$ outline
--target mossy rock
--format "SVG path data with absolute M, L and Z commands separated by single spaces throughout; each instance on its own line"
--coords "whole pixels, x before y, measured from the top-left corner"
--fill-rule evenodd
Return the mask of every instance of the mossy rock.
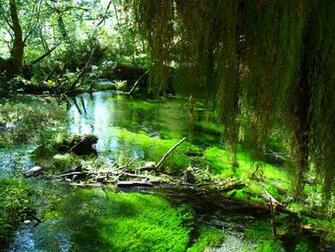
M 67 153 L 65 154 L 57 154 L 53 156 L 52 161 L 56 170 L 59 171 L 67 171 L 79 166 L 80 166 L 80 161 L 77 157 L 72 154 Z
M 94 135 L 89 134 L 85 134 L 80 136 L 76 135 L 65 139 L 55 146 L 56 150 L 61 153 L 72 152 L 76 154 L 77 155 L 84 155 L 97 154 L 95 146 L 96 142 L 97 144 L 98 138 Z

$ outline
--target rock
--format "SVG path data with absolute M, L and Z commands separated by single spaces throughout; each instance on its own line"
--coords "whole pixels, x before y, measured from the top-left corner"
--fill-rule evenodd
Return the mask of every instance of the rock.
M 72 152 L 76 154 L 77 155 L 83 155 L 96 154 L 96 148 L 95 146 L 98 140 L 98 139 L 95 135 L 85 134 L 81 136 L 75 136 L 65 140 L 61 143 L 58 145 L 57 150 L 61 153 Z
M 190 167 L 188 167 L 185 171 L 183 177 L 183 181 L 186 183 L 194 184 L 195 182 L 195 177 L 193 173 L 193 169 Z
M 41 174 L 43 170 L 43 168 L 39 166 L 36 166 L 32 167 L 32 168 L 25 172 L 25 176 L 28 177 L 36 176 Z
M 98 140 L 98 138 L 94 135 L 85 135 L 87 134 L 83 135 L 79 138 L 79 141 L 73 143 L 73 147 L 71 147 L 71 149 L 75 154 L 80 155 L 96 154 L 96 148 L 95 146 Z

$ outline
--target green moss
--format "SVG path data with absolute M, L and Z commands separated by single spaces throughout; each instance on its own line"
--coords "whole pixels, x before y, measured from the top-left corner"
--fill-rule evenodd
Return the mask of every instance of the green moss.
M 223 131 L 223 126 L 216 123 L 208 121 L 196 121 L 195 124 L 196 126 L 201 128 L 203 132 L 205 132 L 212 133 L 216 135 L 221 135 Z
M 54 157 L 53 155 L 52 161 L 54 166 L 56 170 L 63 171 L 69 170 L 70 169 L 76 166 L 80 163 L 79 159 L 72 154 L 71 154 L 68 153 L 63 155 L 57 154 Z
M 333 243 L 335 243 L 335 218 L 325 219 L 327 218 L 321 219 L 312 218 L 304 216 L 302 217 L 302 221 L 306 227 L 316 231 L 324 233 L 323 239 L 328 242 Z
M 198 231 L 199 235 L 197 239 L 193 245 L 186 251 L 191 252 L 202 252 L 211 247 L 216 247 L 221 245 L 224 240 L 225 236 L 224 236 L 223 232 L 213 228 L 203 226 L 201 227 L 200 227 Z
M 168 201 L 159 197 L 151 195 L 145 195 L 137 193 L 118 193 L 109 192 L 105 194 L 97 190 L 81 190 L 69 195 L 63 200 L 53 205 L 51 210 L 46 215 L 46 220 L 43 225 L 53 225 L 46 228 L 50 231 L 47 235 L 46 239 L 53 239 L 54 235 L 65 230 L 72 230 L 68 238 L 75 248 L 79 251 L 84 249 L 89 250 L 93 248 L 98 251 L 185 251 L 189 240 L 189 228 L 184 225 L 185 217 L 187 220 L 190 213 L 184 209 L 172 207 Z
M 130 143 L 134 147 L 138 146 L 143 152 L 145 160 L 158 162 L 167 151 L 180 140 L 176 139 L 163 140 L 159 138 L 150 137 L 146 134 L 142 133 L 133 133 L 128 131 L 124 129 L 117 128 L 113 128 L 111 134 L 114 134 L 118 136 L 118 138 L 126 143 Z M 185 154 L 188 151 L 197 151 L 199 148 L 187 142 L 184 142 L 174 150 L 169 157 L 168 157 L 163 165 L 166 172 L 175 173 L 173 172 L 179 171 L 185 168 L 189 165 L 191 161 Z
M 0 244 L 6 246 L 11 239 L 14 234 L 16 230 L 23 221 L 30 218 L 32 213 L 32 204 L 30 198 L 31 191 L 27 183 L 20 180 L 14 179 L 1 179 L 0 182 Z
M 276 241 L 273 237 L 272 233 L 271 226 L 268 222 L 262 221 L 256 221 L 247 228 L 245 232 L 245 238 L 249 240 L 257 243 L 254 251 L 261 252 L 274 252 L 278 251 L 278 252 L 283 250 L 281 245 L 279 241 Z
M 294 251 L 295 252 L 311 252 L 315 251 L 315 247 L 313 247 L 311 243 L 308 240 L 304 239 L 300 239 L 295 246 Z
M 252 160 L 250 155 L 246 150 L 239 148 L 237 153 L 238 167 L 233 167 L 231 164 L 231 157 L 228 150 L 215 147 L 209 147 L 204 152 L 204 159 L 212 165 L 210 167 L 216 178 L 222 178 L 233 177 L 238 179 L 248 185 L 248 189 L 249 199 L 251 194 L 260 195 L 264 194 L 265 189 L 272 195 L 280 200 L 284 197 L 279 191 L 289 191 L 291 187 L 289 177 L 286 168 L 281 168 L 262 162 L 255 162 Z M 235 195 L 240 199 L 243 199 L 245 194 L 242 190 Z M 255 167 L 258 165 L 258 169 Z

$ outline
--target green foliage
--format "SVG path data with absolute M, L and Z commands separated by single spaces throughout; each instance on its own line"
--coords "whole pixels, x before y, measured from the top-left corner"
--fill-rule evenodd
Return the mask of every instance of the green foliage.
M 63 155 L 57 154 L 53 156 L 52 161 L 55 168 L 57 170 L 62 172 L 70 170 L 72 168 L 77 167 L 80 163 L 79 159 L 72 154 L 71 154 L 68 153 Z
M 139 146 L 143 150 L 144 154 L 144 159 L 150 161 L 158 162 L 169 149 L 180 140 L 178 139 L 174 139 L 164 140 L 157 138 L 150 137 L 146 134 L 142 133 L 133 133 L 128 131 L 124 129 L 118 129 L 114 128 L 111 133 L 117 135 L 121 140 L 131 144 L 135 146 Z M 172 154 L 168 157 L 163 165 L 165 172 L 175 173 L 180 171 L 186 168 L 190 164 L 190 160 L 185 153 L 190 150 L 197 151 L 198 149 L 197 147 L 187 142 L 181 144 L 178 148 L 174 150 Z
M 65 121 L 65 108 L 63 108 L 58 105 L 56 100 L 50 99 L 40 99 L 27 96 L 2 102 L 0 104 L 0 124 L 6 129 L 0 133 L 0 137 L 3 141 L 13 145 L 28 143 L 42 142 L 47 139 L 58 130 L 61 122 Z
M 144 0 L 134 0 L 134 10 L 140 30 L 147 40 L 153 64 L 151 74 L 154 79 L 158 77 L 157 86 L 162 87 L 162 81 L 167 82 L 165 67 L 173 64 L 178 72 L 176 80 L 194 97 L 216 98 L 219 114 L 219 120 L 223 124 L 226 147 L 233 153 L 233 165 L 242 121 L 244 135 L 248 136 L 253 157 L 260 159 L 264 158 L 265 148 L 274 126 L 280 124 L 280 128 L 286 129 L 292 141 L 289 142 L 298 191 L 302 192 L 303 178 L 310 167 L 315 164 L 322 180 L 324 191 L 329 195 L 333 188 L 335 174 L 333 169 L 335 144 L 333 140 L 333 131 L 335 105 L 333 101 L 334 93 L 334 36 L 335 18 L 332 14 L 335 10 L 335 5 L 331 0 L 319 1 L 312 0 L 304 1 L 291 1 L 284 5 L 279 1 L 274 0 L 266 1 L 202 1 L 198 0 L 178 1 L 169 0 L 156 2 Z
M 251 154 L 241 147 L 240 146 L 237 150 L 238 167 L 231 167 L 231 154 L 228 150 L 215 147 L 210 147 L 204 150 L 204 158 L 209 165 L 209 167 L 213 173 L 215 178 L 225 178 L 230 177 L 239 180 L 247 185 L 246 189 L 234 190 L 229 194 L 239 200 L 243 200 L 260 203 L 265 203 L 265 190 L 269 192 L 271 195 L 279 200 L 286 200 L 287 193 L 291 191 L 291 185 L 289 177 L 290 176 L 287 167 L 279 167 L 263 162 L 255 161 L 251 158 Z M 285 191 L 284 195 L 279 192 Z
M 283 249 L 279 241 L 276 241 L 273 237 L 271 227 L 268 222 L 262 221 L 257 221 L 251 225 L 245 232 L 245 235 L 246 239 L 257 242 L 256 246 L 255 251 L 260 252 L 278 252 L 283 251 Z
M 335 228 L 334 230 L 335 223 L 335 219 L 334 217 L 330 218 L 325 218 L 321 219 L 306 217 L 302 216 L 302 221 L 306 227 L 309 227 L 315 230 L 318 230 L 324 232 L 324 236 L 323 239 L 328 242 L 332 244 L 335 242 Z
M 12 179 L 0 179 L 0 244 L 5 247 L 10 241 L 12 237 L 16 230 L 24 220 L 32 218 L 33 213 L 33 206 L 31 200 L 31 190 L 29 186 L 26 182 L 20 180 Z
M 314 251 L 314 247 L 312 245 L 308 240 L 302 239 L 300 240 L 299 240 L 294 249 L 294 252 L 310 252 Z
M 187 249 L 187 252 L 201 252 L 205 251 L 210 248 L 216 247 L 221 245 L 225 238 L 223 232 L 216 229 L 210 227 L 200 226 L 197 231 L 198 233 L 198 237 L 195 242 L 191 247 Z

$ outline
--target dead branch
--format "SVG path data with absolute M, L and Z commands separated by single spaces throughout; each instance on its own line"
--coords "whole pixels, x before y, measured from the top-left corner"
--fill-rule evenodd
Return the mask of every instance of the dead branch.
M 140 76 L 135 82 L 131 89 L 129 90 L 131 91 L 125 92 L 125 94 L 130 95 L 131 95 L 138 85 L 140 81 L 144 78 L 144 76 L 148 74 L 149 70 L 148 70 Z
M 68 172 L 70 173 L 65 173 L 60 175 L 56 175 L 52 177 L 59 178 L 66 177 L 76 175 L 81 175 L 86 174 L 88 173 L 80 172 Z
M 283 207 L 284 205 L 276 199 L 265 189 L 264 188 L 264 193 L 265 193 L 267 198 L 271 204 L 278 205 Z
M 151 187 L 154 185 L 149 181 L 137 181 L 133 180 L 135 181 L 121 181 L 117 183 L 117 187 Z
M 29 64 L 33 65 L 39 62 L 45 58 L 46 57 L 50 55 L 62 42 L 62 41 L 57 44 L 51 49 L 36 59 Z
M 156 166 L 155 164 L 155 167 L 156 169 L 160 167 L 167 157 L 171 154 L 174 149 L 175 149 L 186 140 L 186 137 L 183 137 L 182 139 L 168 150 L 157 164 Z

